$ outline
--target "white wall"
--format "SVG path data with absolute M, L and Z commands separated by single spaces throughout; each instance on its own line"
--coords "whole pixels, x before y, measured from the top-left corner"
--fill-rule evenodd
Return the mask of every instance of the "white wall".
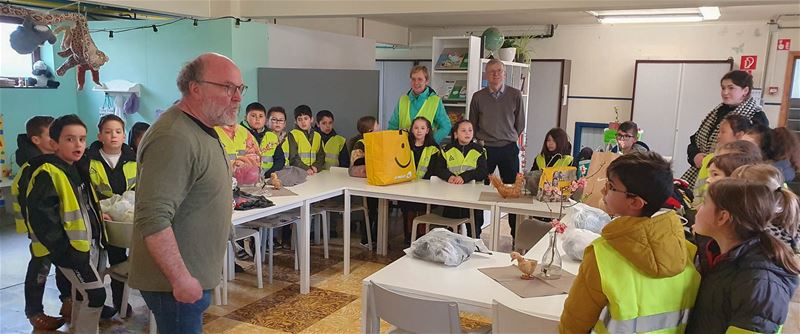
M 269 24 L 267 31 L 267 67 L 278 68 L 334 69 L 354 69 L 375 70 L 375 41 L 371 39 L 299 28 L 280 25 Z
M 372 20 L 353 17 L 334 17 L 332 18 L 278 18 L 271 22 L 281 25 L 285 25 L 320 31 L 323 31 L 347 35 L 363 37 L 369 38 L 381 43 L 401 45 L 407 45 L 409 41 L 409 28 L 392 24 L 384 23 Z
M 581 99 L 573 98 L 569 101 L 568 133 L 572 136 L 575 122 L 607 122 L 614 119 L 614 106 L 619 107 L 621 120 L 629 120 L 631 104 L 629 100 L 632 96 L 635 63 L 636 59 L 665 60 L 723 60 L 733 56 L 736 69 L 741 55 L 758 55 L 757 69 L 754 73 L 756 87 L 777 86 L 782 90 L 787 52 L 774 50 L 778 38 L 792 38 L 792 50 L 800 50 L 800 30 L 780 30 L 775 34 L 769 64 L 765 62 L 769 28 L 765 22 L 714 22 L 710 23 L 634 25 L 559 25 L 553 38 L 533 40 L 530 44 L 535 59 L 571 59 L 572 64 L 570 96 L 625 98 L 620 100 Z M 476 29 L 411 29 L 410 49 L 392 50 L 377 50 L 379 59 L 401 58 L 405 55 L 414 56 L 429 54 L 430 36 L 462 35 Z M 765 109 L 772 125 L 777 124 L 779 106 L 766 105 Z M 765 96 L 766 103 L 780 103 L 780 94 L 776 96 Z M 766 85 L 762 85 L 762 74 L 767 71 Z M 713 106 L 708 106 L 707 110 L 697 110 L 701 113 L 707 113 Z

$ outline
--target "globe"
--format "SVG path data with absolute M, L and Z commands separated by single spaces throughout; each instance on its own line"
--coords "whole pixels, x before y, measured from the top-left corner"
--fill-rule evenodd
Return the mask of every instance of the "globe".
M 500 49 L 504 41 L 504 37 L 502 33 L 498 29 L 494 27 L 490 27 L 485 30 L 482 34 L 484 41 L 484 45 L 485 49 L 489 50 L 496 51 Z

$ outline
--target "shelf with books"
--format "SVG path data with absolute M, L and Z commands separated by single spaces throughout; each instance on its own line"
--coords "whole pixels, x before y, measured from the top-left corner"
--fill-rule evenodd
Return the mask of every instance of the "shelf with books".
M 467 74 L 468 72 L 468 70 L 433 70 L 433 73 L 440 74 Z
M 440 95 L 448 113 L 456 112 L 463 117 L 468 117 L 470 100 L 473 94 L 480 89 L 480 78 L 481 40 L 476 36 L 442 37 L 433 37 L 432 52 L 432 67 L 430 81 L 430 86 Z

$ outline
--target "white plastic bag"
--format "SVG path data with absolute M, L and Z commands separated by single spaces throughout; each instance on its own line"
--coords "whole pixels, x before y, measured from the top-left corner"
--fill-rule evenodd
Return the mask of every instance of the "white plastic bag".
M 103 212 L 109 214 L 112 220 L 119 222 L 133 222 L 134 218 L 134 205 L 135 195 L 134 191 L 126 191 L 122 196 L 115 194 L 111 197 L 100 201 L 101 209 Z
M 582 261 L 585 248 L 589 246 L 596 238 L 600 237 L 600 235 L 591 231 L 585 229 L 569 228 L 564 233 L 562 239 L 562 247 L 565 253 L 571 258 L 578 261 Z
M 422 237 L 414 241 L 409 248 L 404 250 L 406 253 L 418 258 L 434 262 L 443 263 L 448 266 L 457 266 L 468 259 L 472 253 L 476 251 L 491 254 L 481 239 L 474 239 L 458 234 L 452 232 L 444 228 L 435 228 Z
M 577 204 L 569 208 L 562 222 L 566 224 L 568 227 L 588 230 L 598 234 L 602 231 L 603 227 L 611 221 L 611 217 L 604 211 L 582 203 L 577 203 Z

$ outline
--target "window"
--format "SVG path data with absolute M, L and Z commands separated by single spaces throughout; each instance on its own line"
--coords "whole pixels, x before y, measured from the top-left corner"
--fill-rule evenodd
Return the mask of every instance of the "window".
M 4 17 L 0 17 L 0 65 L 0 77 L 7 77 L 12 78 L 27 77 L 31 76 L 32 64 L 39 59 L 39 48 L 32 54 L 21 55 L 11 48 L 9 35 L 21 24 L 21 19 Z

